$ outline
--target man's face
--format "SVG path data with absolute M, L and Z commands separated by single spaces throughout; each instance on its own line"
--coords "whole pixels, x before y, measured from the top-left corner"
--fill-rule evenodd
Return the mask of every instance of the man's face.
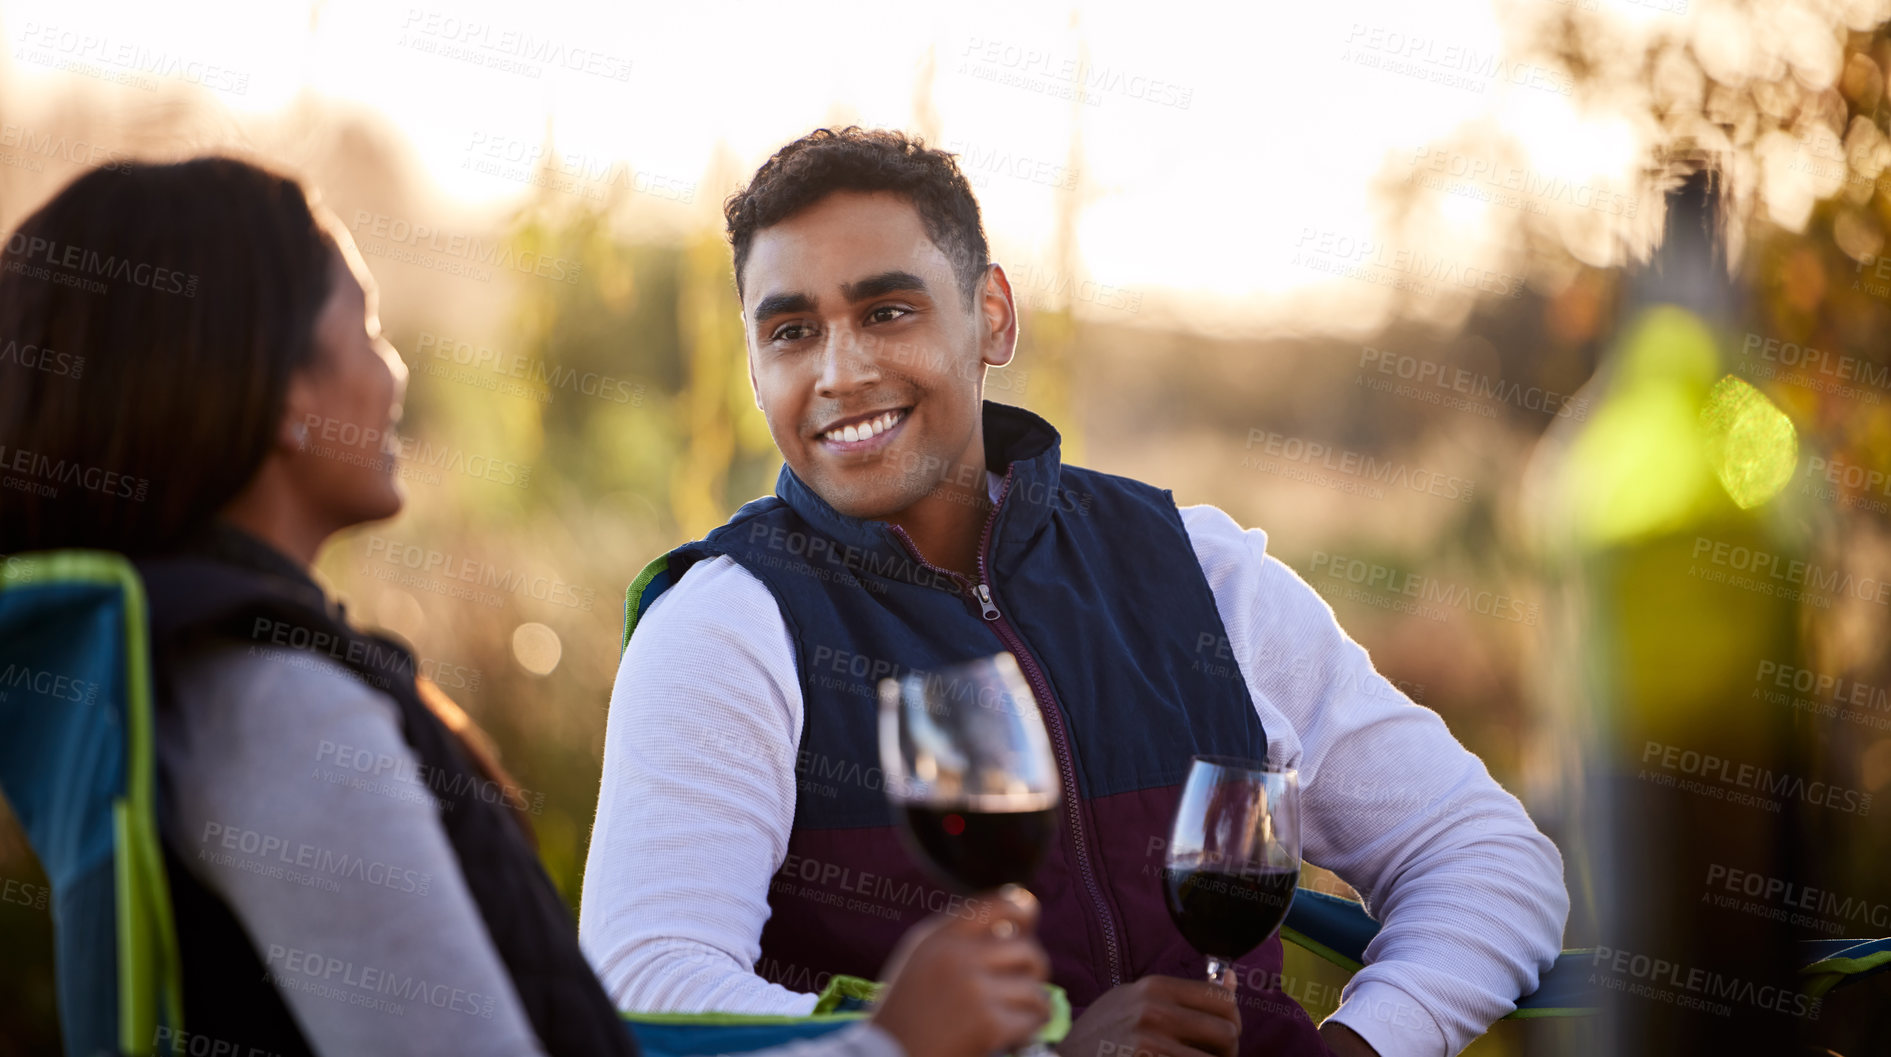
M 744 269 L 743 302 L 751 378 L 774 439 L 793 472 L 835 509 L 852 517 L 880 519 L 899 514 L 928 493 L 962 460 L 982 462 L 980 423 L 983 367 L 1008 362 L 1016 339 L 1008 288 L 995 266 L 968 307 L 948 256 L 928 237 L 918 213 L 906 198 L 894 193 L 836 192 L 786 220 L 756 232 Z

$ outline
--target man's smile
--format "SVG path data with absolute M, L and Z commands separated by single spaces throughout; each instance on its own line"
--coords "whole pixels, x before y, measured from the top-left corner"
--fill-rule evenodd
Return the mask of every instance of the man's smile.
M 886 446 L 901 430 L 911 411 L 911 407 L 898 407 L 844 417 L 825 425 L 815 436 L 822 449 L 837 455 L 854 455 L 876 451 Z

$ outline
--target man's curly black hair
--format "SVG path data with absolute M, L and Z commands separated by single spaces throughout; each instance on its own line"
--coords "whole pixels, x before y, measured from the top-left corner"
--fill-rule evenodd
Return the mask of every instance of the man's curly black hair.
M 969 305 L 990 259 L 977 201 L 951 153 L 926 147 L 923 141 L 899 131 L 850 126 L 837 130 L 820 128 L 782 147 L 758 169 L 748 185 L 725 201 L 724 213 L 732 245 L 738 294 L 741 290 L 743 270 L 754 236 L 760 230 L 781 222 L 833 192 L 842 190 L 898 192 L 912 201 L 932 242 L 951 260 L 964 300 Z

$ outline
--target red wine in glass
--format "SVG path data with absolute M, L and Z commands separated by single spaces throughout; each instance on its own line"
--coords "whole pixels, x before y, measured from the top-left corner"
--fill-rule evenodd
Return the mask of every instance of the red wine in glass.
M 1191 764 L 1176 811 L 1163 872 L 1165 899 L 1170 917 L 1186 940 L 1208 959 L 1207 979 L 1218 983 L 1226 966 L 1261 945 L 1281 926 L 1290 907 L 1300 872 L 1298 780 L 1294 770 L 1267 770 L 1261 762 L 1228 757 L 1195 756 Z
M 880 742 L 888 795 L 901 821 L 908 849 L 932 875 L 966 895 L 1027 883 L 1057 835 L 1060 779 L 1035 698 L 1011 654 L 1005 653 L 932 672 L 918 672 L 881 682 Z
M 923 862 L 951 886 L 968 893 L 993 890 L 1009 884 L 1025 885 L 1035 872 L 1056 832 L 1057 820 L 1055 807 L 1029 808 L 1026 800 L 1021 810 L 983 811 L 951 805 L 906 803 L 903 808 L 904 825 Z
M 1285 918 L 1299 879 L 1299 869 L 1266 869 L 1241 872 L 1214 866 L 1170 863 L 1162 872 L 1169 914 L 1181 933 L 1199 952 L 1224 962 L 1231 962 L 1253 951 L 1278 929 Z

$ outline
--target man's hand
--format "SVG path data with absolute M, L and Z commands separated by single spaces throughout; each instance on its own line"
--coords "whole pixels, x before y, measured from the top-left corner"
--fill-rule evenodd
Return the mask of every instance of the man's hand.
M 937 916 L 910 929 L 887 962 L 888 985 L 870 1021 L 899 1041 L 908 1057 L 983 1057 L 1024 1047 L 1050 1018 L 1050 1005 L 1042 984 L 1049 974 L 1049 959 L 1032 935 L 1037 916 L 1036 900 L 1021 891 L 1017 897 L 993 899 L 977 904 L 991 912 L 979 920 Z
M 1334 1057 L 1380 1057 L 1376 1050 L 1362 1038 L 1344 1024 L 1334 1021 L 1328 1021 L 1319 1028 L 1319 1034 L 1323 1043 Z
M 1075 1020 L 1066 1039 L 1056 1047 L 1061 1057 L 1235 1057 L 1240 1037 L 1240 1016 L 1233 991 L 1233 975 L 1226 986 L 1165 976 L 1151 976 L 1110 989 Z

